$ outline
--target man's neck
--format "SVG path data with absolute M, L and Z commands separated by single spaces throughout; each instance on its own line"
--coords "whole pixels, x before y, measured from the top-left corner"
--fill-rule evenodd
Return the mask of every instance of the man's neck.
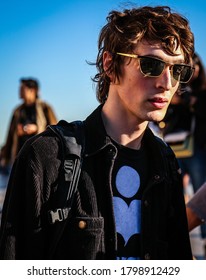
M 141 142 L 146 128 L 148 124 L 146 121 L 139 124 L 133 120 L 119 117 L 115 112 L 111 110 L 104 105 L 103 108 L 102 113 L 102 117 L 106 132 L 114 141 L 120 144 L 133 149 L 140 149 L 141 147 Z

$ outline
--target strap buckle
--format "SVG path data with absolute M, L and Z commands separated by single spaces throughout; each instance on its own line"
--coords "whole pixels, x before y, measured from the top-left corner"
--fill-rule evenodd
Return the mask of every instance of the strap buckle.
M 48 211 L 49 221 L 50 224 L 54 224 L 54 223 L 63 221 L 64 220 L 68 217 L 69 211 L 71 209 L 67 208 L 62 208 L 64 209 L 59 208 L 58 209 L 52 210 L 50 210 Z

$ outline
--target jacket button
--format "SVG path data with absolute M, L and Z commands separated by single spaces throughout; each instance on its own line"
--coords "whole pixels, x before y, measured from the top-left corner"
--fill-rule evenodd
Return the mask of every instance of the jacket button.
M 148 200 L 145 200 L 144 203 L 145 207 L 148 207 L 149 205 L 149 204 Z
M 81 229 L 85 229 L 87 224 L 86 223 L 85 221 L 81 220 L 80 222 L 79 220 L 78 227 Z
M 115 157 L 116 153 L 115 149 L 114 148 L 110 148 L 108 151 L 108 155 L 111 159 Z
M 154 178 L 155 180 L 159 180 L 160 178 L 160 176 L 159 175 L 155 175 Z
M 150 260 L 151 258 L 150 254 L 148 253 L 146 253 L 145 256 L 145 260 Z

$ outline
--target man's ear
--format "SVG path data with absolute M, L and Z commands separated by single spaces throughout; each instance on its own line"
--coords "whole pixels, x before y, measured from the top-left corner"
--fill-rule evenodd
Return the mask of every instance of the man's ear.
M 106 51 L 103 54 L 103 65 L 104 71 L 105 71 L 107 76 L 109 77 L 112 82 L 113 79 L 113 75 L 110 70 L 110 68 L 112 61 L 112 54 L 110 52 Z

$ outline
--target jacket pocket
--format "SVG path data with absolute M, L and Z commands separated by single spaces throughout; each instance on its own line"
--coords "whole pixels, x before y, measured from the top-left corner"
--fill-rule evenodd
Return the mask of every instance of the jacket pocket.
M 104 240 L 104 221 L 103 217 L 77 217 L 70 220 L 66 228 L 65 232 L 58 248 L 59 254 L 64 255 L 66 259 L 102 259 L 104 255 L 105 251 Z

